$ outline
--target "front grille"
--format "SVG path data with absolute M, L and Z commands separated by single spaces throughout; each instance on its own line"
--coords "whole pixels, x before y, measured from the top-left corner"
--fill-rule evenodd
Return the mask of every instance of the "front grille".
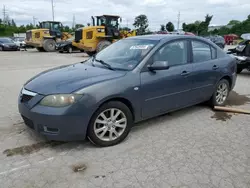
M 86 39 L 92 39 L 93 37 L 93 31 L 90 31 L 86 33 Z
M 80 30 L 76 30 L 75 33 L 75 41 L 78 42 L 82 39 L 82 29 L 78 29 Z
M 33 96 L 24 94 L 21 96 L 21 102 L 27 102 L 33 98 Z
M 31 31 L 27 31 L 26 34 L 26 40 L 30 40 L 32 37 L 32 32 Z
M 25 124 L 32 129 L 34 129 L 34 125 L 32 120 L 29 119 L 22 115 L 22 117 L 24 121 Z

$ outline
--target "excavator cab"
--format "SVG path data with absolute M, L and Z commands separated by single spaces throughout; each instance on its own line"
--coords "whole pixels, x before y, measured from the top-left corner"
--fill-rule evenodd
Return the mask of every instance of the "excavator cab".
M 122 18 L 121 20 L 120 16 L 112 15 L 103 15 L 99 16 L 96 16 L 96 18 L 95 20 L 92 16 L 93 22 L 93 26 L 104 26 L 105 28 L 105 32 L 106 36 L 111 37 L 118 38 L 119 36 L 119 21 L 121 22 Z
M 51 36 L 55 36 L 57 38 L 61 38 L 62 36 L 62 30 L 63 26 L 61 22 L 53 21 L 42 21 L 44 22 L 40 22 L 39 25 L 41 29 L 49 29 L 50 33 Z

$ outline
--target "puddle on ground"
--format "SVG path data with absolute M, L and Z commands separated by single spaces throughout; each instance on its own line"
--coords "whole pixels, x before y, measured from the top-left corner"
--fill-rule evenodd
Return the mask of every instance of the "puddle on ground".
M 84 164 L 76 164 L 78 165 L 73 165 L 72 168 L 73 172 L 77 172 L 75 173 L 79 172 L 82 172 L 86 170 L 87 168 L 88 167 Z
M 213 118 L 217 120 L 224 121 L 231 119 L 232 115 L 227 113 L 228 112 L 215 112 L 213 116 L 210 117 Z
M 234 91 L 231 91 L 226 103 L 226 106 L 239 106 L 243 105 L 247 103 L 250 103 L 250 98 L 246 97 L 250 95 L 241 95 Z M 213 118 L 219 121 L 226 121 L 230 119 L 231 119 L 233 113 L 231 113 L 220 111 L 214 111 L 214 115 L 210 117 Z
M 44 148 L 53 147 L 64 144 L 66 142 L 47 141 L 49 142 L 42 142 L 30 145 L 23 146 L 11 149 L 7 149 L 2 153 L 9 157 L 10 156 L 21 155 L 25 155 L 33 153 L 38 151 Z

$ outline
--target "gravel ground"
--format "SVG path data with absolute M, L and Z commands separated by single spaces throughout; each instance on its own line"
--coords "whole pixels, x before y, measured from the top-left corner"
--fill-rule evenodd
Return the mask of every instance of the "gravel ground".
M 98 148 L 87 142 L 52 143 L 35 134 L 24 125 L 18 113 L 17 106 L 17 97 L 23 83 L 29 78 L 42 71 L 59 65 L 75 63 L 85 58 L 83 53 L 68 54 L 48 53 L 40 53 L 33 50 L 17 52 L 4 52 L 0 53 L 0 156 L 0 180 L 2 188 L 25 188 L 36 187 L 61 188 L 68 187 L 72 188 L 107 187 L 111 188 L 128 187 L 160 187 L 164 188 L 171 187 L 188 187 L 192 188 L 201 187 L 222 187 L 229 188 L 233 187 L 242 188 L 250 187 L 250 116 L 238 114 L 216 113 L 204 105 L 199 105 L 140 123 L 133 129 L 126 140 L 117 146 L 106 148 Z M 244 72 L 238 76 L 236 86 L 227 104 L 238 108 L 250 109 L 250 88 L 249 84 L 250 72 Z

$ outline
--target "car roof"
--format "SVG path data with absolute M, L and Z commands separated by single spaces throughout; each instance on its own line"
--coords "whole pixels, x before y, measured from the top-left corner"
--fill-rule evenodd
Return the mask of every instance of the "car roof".
M 131 38 L 136 39 L 154 40 L 165 41 L 176 39 L 189 38 L 195 38 L 204 40 L 202 39 L 204 38 L 197 36 L 188 35 L 172 34 L 155 34 L 151 35 L 143 35 L 131 37 L 125 38 L 127 39 Z

